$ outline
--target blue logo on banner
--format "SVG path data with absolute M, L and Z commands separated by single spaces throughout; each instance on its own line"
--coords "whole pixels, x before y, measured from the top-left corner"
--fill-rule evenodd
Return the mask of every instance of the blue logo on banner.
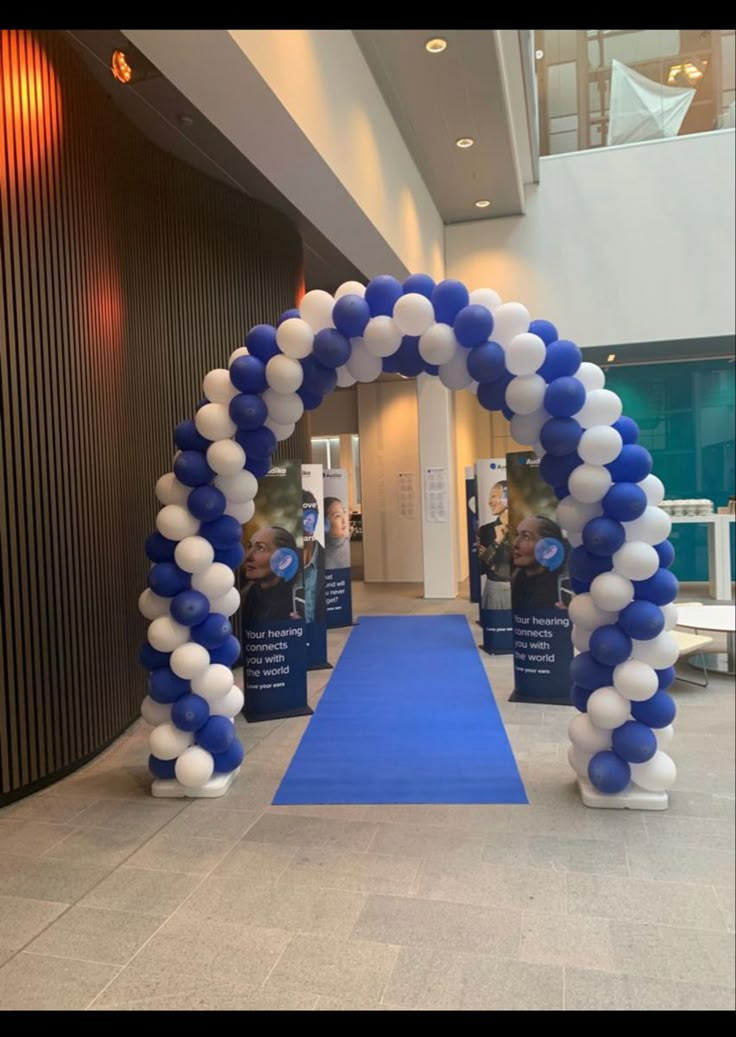
M 325 570 L 326 593 L 327 628 L 331 629 L 352 625 L 351 568 Z

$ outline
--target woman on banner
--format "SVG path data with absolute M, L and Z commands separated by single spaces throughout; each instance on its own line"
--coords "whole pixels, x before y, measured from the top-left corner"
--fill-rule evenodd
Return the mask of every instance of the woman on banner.
M 311 491 L 303 490 L 303 512 L 304 534 L 303 563 L 303 618 L 308 622 L 326 623 L 325 580 L 325 550 L 316 538 L 315 533 L 319 518 L 319 508 L 317 499 Z M 297 592 L 297 605 L 300 597 Z
M 532 608 L 568 608 L 565 599 L 569 595 L 562 577 L 569 547 L 558 524 L 547 517 L 538 515 L 525 517 L 518 525 L 513 544 L 512 556 L 513 572 L 511 579 L 511 596 L 514 610 L 523 611 Z
M 511 571 L 511 553 L 508 534 L 508 498 L 506 481 L 499 481 L 492 486 L 489 493 L 488 504 L 493 516 L 492 521 L 479 527 L 477 537 L 477 553 L 480 575 L 485 577 L 481 601 L 481 610 L 511 609 L 511 599 L 510 579 Z
M 299 572 L 299 555 L 296 541 L 290 532 L 280 526 L 266 526 L 257 531 L 249 540 L 246 551 L 245 568 L 246 583 L 241 596 L 243 622 L 246 628 L 251 624 L 271 620 L 301 618 L 294 599 L 296 578 Z
M 351 565 L 350 546 L 350 534 L 348 513 L 344 503 L 339 498 L 327 496 L 324 500 L 325 514 L 326 518 L 325 527 L 325 566 L 327 570 L 349 569 Z

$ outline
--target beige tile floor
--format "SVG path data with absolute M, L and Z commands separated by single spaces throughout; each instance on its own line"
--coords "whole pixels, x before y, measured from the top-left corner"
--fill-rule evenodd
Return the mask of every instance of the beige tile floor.
M 160 801 L 148 796 L 146 728 L 140 721 L 92 764 L 36 796 L 0 811 L 0 1009 L 412 1010 L 501 1009 L 734 1009 L 734 682 L 716 677 L 706 691 L 677 683 L 676 784 L 666 813 L 589 810 L 581 805 L 565 759 L 570 708 L 510 703 L 512 661 L 481 654 L 529 795 L 529 806 L 463 805 L 269 806 L 308 720 L 301 718 L 238 727 L 247 748 L 245 764 L 226 798 L 216 801 Z M 424 601 L 415 585 L 355 586 L 356 613 L 423 614 L 462 612 L 474 627 L 475 611 L 466 601 Z M 329 676 L 324 670 L 309 676 L 310 702 L 316 705 Z M 330 632 L 330 658 L 336 660 L 350 631 Z

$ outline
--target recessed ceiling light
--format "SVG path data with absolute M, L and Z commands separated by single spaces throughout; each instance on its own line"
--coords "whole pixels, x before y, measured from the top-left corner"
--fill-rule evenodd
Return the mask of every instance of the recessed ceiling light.
M 479 208 L 488 208 L 491 204 L 490 200 L 484 199 L 480 199 L 475 202 L 475 206 Z
M 536 50 L 536 55 L 535 55 L 537 60 L 541 60 L 544 56 L 544 52 L 541 48 Z
M 614 353 L 610 353 L 607 358 L 607 362 L 614 362 L 616 358 L 616 354 Z
M 456 140 L 456 147 L 463 149 L 470 148 L 475 142 L 473 138 L 467 137 L 462 137 Z
M 114 77 L 120 82 L 124 84 L 130 83 L 132 76 L 132 70 L 127 60 L 124 52 L 120 50 L 113 51 L 111 62 L 111 70 Z
M 432 54 L 442 53 L 447 47 L 447 43 L 446 39 L 437 37 L 428 40 L 425 44 L 425 49 Z

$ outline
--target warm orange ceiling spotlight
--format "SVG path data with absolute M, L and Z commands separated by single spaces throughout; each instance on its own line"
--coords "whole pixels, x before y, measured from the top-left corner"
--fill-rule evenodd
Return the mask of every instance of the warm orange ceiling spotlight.
M 111 70 L 114 77 L 120 82 L 126 84 L 130 83 L 133 75 L 132 69 L 127 60 L 124 52 L 120 50 L 115 50 L 112 55 L 111 64 Z

